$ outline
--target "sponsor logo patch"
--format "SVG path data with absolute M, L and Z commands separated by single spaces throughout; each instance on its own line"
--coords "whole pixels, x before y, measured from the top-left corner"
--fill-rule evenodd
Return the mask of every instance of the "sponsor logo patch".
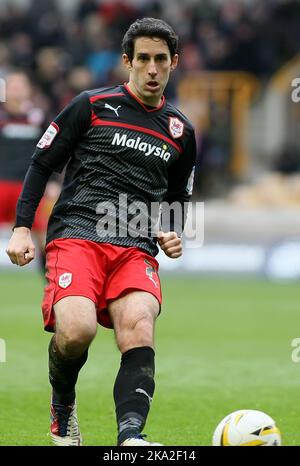
M 41 138 L 37 144 L 37 147 L 41 149 L 45 149 L 50 147 L 54 139 L 58 133 L 59 132 L 59 128 L 57 124 L 53 122 L 52 122 Z
M 168 150 L 167 144 L 163 144 L 162 148 L 143 141 L 140 137 L 135 138 L 130 138 L 125 134 L 115 133 L 114 137 L 112 141 L 112 145 L 114 145 L 126 147 L 141 151 L 146 155 L 144 156 L 149 156 L 153 155 L 158 157 L 162 159 L 167 162 L 171 158 L 171 154 Z
M 169 131 L 173 138 L 179 138 L 183 135 L 184 127 L 184 123 L 181 121 L 176 117 L 170 117 L 169 120 Z
M 59 286 L 64 289 L 68 287 L 72 282 L 72 273 L 65 273 L 59 276 Z

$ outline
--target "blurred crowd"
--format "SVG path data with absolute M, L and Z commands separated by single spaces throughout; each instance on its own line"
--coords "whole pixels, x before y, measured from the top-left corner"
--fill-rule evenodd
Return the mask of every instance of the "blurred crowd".
M 50 117 L 58 111 L 76 94 L 84 89 L 126 81 L 126 77 L 120 63 L 120 45 L 122 37 L 130 23 L 138 17 L 149 16 L 163 18 L 172 24 L 180 38 L 181 61 L 179 69 L 172 79 L 167 90 L 168 97 L 175 99 L 177 82 L 187 70 L 244 70 L 266 79 L 279 67 L 300 50 L 300 4 L 298 0 L 254 0 L 246 2 L 235 0 L 216 2 L 212 0 L 160 0 L 76 0 L 61 2 L 57 0 L 0 0 L 0 75 L 5 76 L 9 69 L 17 67 L 28 71 L 35 83 L 37 103 Z
M 31 90 L 29 98 L 22 96 L 23 103 L 13 117 L 14 123 L 26 114 L 27 124 L 32 125 L 32 117 L 40 132 L 44 131 L 50 121 L 72 98 L 83 90 L 126 82 L 127 74 L 121 63 L 121 44 L 122 38 L 129 25 L 137 18 L 147 16 L 163 18 L 173 26 L 180 39 L 180 65 L 171 78 L 165 94 L 176 105 L 177 86 L 188 72 L 209 70 L 244 71 L 256 76 L 261 82 L 265 82 L 283 65 L 300 52 L 300 0 L 91 0 L 0 0 L 0 78 L 9 79 L 10 74 L 21 71 L 29 78 Z M 223 118 L 219 111 L 209 130 L 198 132 L 198 159 L 195 183 L 195 194 L 207 196 L 223 196 L 232 185 L 233 179 L 227 171 L 230 154 L 231 132 L 230 107 Z M 11 118 L 11 110 L 0 105 L 0 128 L 4 136 L 3 144 L 10 145 L 5 139 L 4 129 Z M 211 106 L 209 114 L 214 115 L 218 107 Z M 14 130 L 21 136 L 17 125 Z M 285 173 L 278 165 L 277 170 Z M 284 156 L 285 166 L 288 159 Z M 40 120 L 36 123 L 37 114 Z

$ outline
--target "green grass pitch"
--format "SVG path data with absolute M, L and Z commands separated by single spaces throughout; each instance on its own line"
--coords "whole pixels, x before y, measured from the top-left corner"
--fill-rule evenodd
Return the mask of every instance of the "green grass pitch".
M 156 341 L 156 392 L 145 430 L 150 440 L 169 445 L 210 445 L 213 431 L 219 421 L 227 414 L 237 409 L 248 408 L 262 410 L 274 417 L 282 432 L 284 445 L 300 445 L 300 408 L 299 404 L 300 364 L 293 363 L 291 357 L 291 341 L 300 335 L 299 283 L 272 283 L 267 281 L 211 279 L 194 277 L 162 278 L 164 300 L 163 311 L 157 322 Z M 0 273 L 0 337 L 6 341 L 7 362 L 0 362 L 0 445 L 51 445 L 48 435 L 50 390 L 47 373 L 47 347 L 50 335 L 43 331 L 40 304 L 43 281 L 34 272 Z M 81 372 L 77 390 L 79 420 L 86 445 L 115 445 L 116 432 L 112 388 L 119 365 L 119 357 L 112 331 L 99 327 L 97 337 L 91 346 L 89 360 Z

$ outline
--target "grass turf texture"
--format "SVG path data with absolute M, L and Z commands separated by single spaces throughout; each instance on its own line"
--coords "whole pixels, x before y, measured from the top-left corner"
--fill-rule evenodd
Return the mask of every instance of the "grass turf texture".
M 220 419 L 232 411 L 244 408 L 263 410 L 274 418 L 282 432 L 284 445 L 300 445 L 299 395 L 300 365 L 291 361 L 291 340 L 300 336 L 299 283 L 272 283 L 267 281 L 207 279 L 194 277 L 174 278 L 163 277 L 164 307 L 158 321 L 156 337 L 156 393 L 145 430 L 150 441 L 160 442 L 166 445 L 210 445 L 213 431 Z M 48 432 L 50 392 L 47 373 L 47 348 L 50 335 L 43 331 L 40 304 L 43 283 L 39 276 L 31 272 L 0 274 L 1 309 L 0 337 L 6 341 L 7 363 L 0 363 L 0 445 L 51 445 Z M 112 388 L 119 365 L 119 355 L 114 341 L 113 332 L 99 327 L 97 337 L 92 345 L 88 362 L 82 370 L 77 388 L 78 408 L 80 424 L 86 445 L 115 445 L 116 431 Z

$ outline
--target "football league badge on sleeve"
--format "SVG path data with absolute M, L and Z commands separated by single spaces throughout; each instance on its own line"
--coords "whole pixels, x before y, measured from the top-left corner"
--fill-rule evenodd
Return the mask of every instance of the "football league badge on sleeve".
M 50 147 L 54 139 L 58 133 L 59 129 L 58 125 L 54 122 L 52 122 L 41 138 L 37 144 L 38 149 L 46 149 Z
M 172 137 L 176 139 L 177 138 L 181 137 L 183 135 L 184 127 L 184 123 L 181 121 L 176 117 L 170 117 L 169 120 L 169 130 Z

